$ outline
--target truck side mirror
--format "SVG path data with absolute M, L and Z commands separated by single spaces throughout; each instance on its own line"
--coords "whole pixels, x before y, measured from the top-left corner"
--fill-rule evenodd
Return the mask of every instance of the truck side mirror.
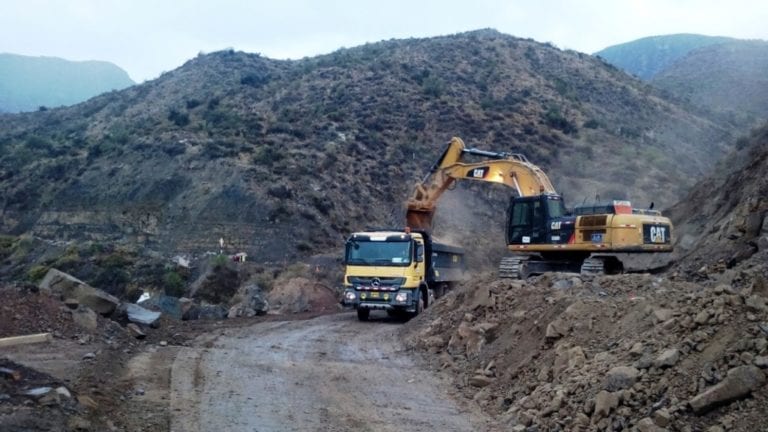
M 417 244 L 416 247 L 416 262 L 423 262 L 424 260 L 424 246 L 421 244 Z

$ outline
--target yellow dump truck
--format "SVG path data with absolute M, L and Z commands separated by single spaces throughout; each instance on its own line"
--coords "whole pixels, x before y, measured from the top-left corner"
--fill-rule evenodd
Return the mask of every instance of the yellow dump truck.
M 345 265 L 343 305 L 355 308 L 360 321 L 368 320 L 371 310 L 384 310 L 391 316 L 415 316 L 430 305 L 432 300 L 440 297 L 464 277 L 465 269 L 465 259 L 463 249 L 434 241 L 427 231 L 406 229 L 402 230 L 375 230 L 353 233 L 346 242 L 344 261 Z

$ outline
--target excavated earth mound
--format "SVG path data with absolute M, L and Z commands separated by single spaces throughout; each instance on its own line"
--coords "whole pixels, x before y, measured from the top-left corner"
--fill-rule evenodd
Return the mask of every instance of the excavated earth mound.
M 575 274 L 550 274 L 527 281 L 494 280 L 490 274 L 448 295 L 408 325 L 407 345 L 425 354 L 431 366 L 454 375 L 456 387 L 490 413 L 505 421 L 514 430 L 719 430 L 755 431 L 768 429 L 768 388 L 764 382 L 768 361 L 768 310 L 766 289 L 758 279 L 743 287 L 677 281 L 654 275 L 607 276 L 588 279 Z

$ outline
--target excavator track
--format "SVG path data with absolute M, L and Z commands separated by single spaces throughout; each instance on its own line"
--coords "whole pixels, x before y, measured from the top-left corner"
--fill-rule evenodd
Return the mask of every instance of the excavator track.
M 586 258 L 581 267 L 581 274 L 597 275 L 601 275 L 605 274 L 605 264 L 603 259 L 597 258 Z
M 530 257 L 526 256 L 509 256 L 501 259 L 499 267 L 499 278 L 503 278 L 524 279 L 527 275 L 526 266 L 527 268 L 527 263 Z

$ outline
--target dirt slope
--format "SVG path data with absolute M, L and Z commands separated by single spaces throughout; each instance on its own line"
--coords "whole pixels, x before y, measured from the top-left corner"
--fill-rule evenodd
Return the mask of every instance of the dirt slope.
M 760 385 L 745 394 L 743 400 L 697 414 L 689 405 L 695 396 L 726 380 L 729 371 L 743 365 L 764 384 L 768 342 L 768 309 L 765 305 L 767 293 L 756 280 L 742 288 L 726 285 L 702 285 L 648 275 L 602 277 L 592 280 L 562 273 L 522 282 L 499 282 L 488 276 L 439 301 L 430 311 L 410 324 L 409 346 L 428 354 L 435 368 L 448 371 L 464 394 L 511 426 L 534 426 L 541 430 L 703 430 L 719 424 L 727 430 L 756 431 L 768 428 L 768 415 L 764 409 L 768 401 L 768 387 Z
M 757 252 L 768 250 L 768 223 L 765 218 L 768 213 L 768 125 L 764 125 L 738 142 L 739 151 L 733 153 L 701 183 L 694 187 L 685 199 L 671 209 L 670 216 L 676 224 L 677 248 L 676 252 L 679 256 L 679 268 L 689 275 L 706 266 L 704 273 L 712 272 L 720 273 L 748 259 Z

